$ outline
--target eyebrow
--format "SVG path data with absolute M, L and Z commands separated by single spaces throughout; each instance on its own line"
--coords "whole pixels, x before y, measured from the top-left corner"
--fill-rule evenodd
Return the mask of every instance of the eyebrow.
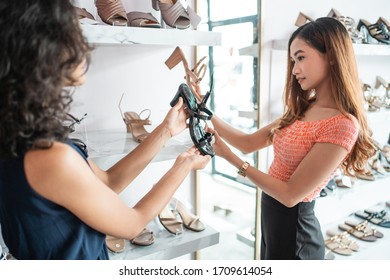
M 304 53 L 304 51 L 302 50 L 298 50 L 292 55 L 295 57 L 300 53 Z

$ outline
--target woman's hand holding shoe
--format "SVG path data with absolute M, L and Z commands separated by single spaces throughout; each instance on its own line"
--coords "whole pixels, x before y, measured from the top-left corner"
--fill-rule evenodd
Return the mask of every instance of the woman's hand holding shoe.
M 184 103 L 182 98 L 180 96 L 179 100 L 176 105 L 171 108 L 162 123 L 167 128 L 170 133 L 171 137 L 177 135 L 187 128 L 187 125 L 186 120 L 188 119 L 188 115 L 185 110 L 183 105 Z
M 203 169 L 209 162 L 211 158 L 211 156 L 207 155 L 202 155 L 199 151 L 195 146 L 193 146 L 178 156 L 175 162 L 175 165 L 179 165 L 187 163 L 189 164 L 191 169 L 194 170 Z

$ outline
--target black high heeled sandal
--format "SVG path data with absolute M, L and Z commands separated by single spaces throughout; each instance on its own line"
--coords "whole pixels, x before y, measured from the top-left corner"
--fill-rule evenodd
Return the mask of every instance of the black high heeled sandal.
M 191 138 L 196 148 L 200 151 L 202 155 L 209 155 L 213 157 L 215 154 L 211 143 L 213 139 L 213 134 L 206 132 L 204 128 L 201 124 L 201 120 L 206 121 L 211 119 L 214 113 L 206 107 L 206 103 L 209 97 L 213 91 L 213 83 L 211 79 L 210 89 L 199 104 L 190 88 L 187 84 L 183 83 L 179 86 L 178 90 L 175 96 L 170 103 L 171 107 L 175 106 L 181 96 L 183 98 L 185 105 L 190 116 L 189 121 L 189 129 Z

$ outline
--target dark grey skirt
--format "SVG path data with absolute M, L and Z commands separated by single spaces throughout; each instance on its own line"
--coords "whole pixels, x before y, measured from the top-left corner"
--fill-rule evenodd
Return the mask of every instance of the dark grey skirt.
M 315 201 L 309 202 L 302 202 L 291 208 L 285 206 L 270 196 L 263 192 L 261 203 L 261 259 L 264 260 L 323 260 L 325 252 L 324 241 L 320 225 L 314 213 L 314 209 Z

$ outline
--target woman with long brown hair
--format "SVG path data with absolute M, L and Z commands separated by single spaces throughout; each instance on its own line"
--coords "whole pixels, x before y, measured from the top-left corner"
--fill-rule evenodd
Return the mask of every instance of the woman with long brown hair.
M 251 134 L 246 134 L 232 127 L 214 115 L 212 122 L 216 139 L 214 146 L 215 153 L 238 168 L 238 173 L 247 177 L 263 190 L 261 205 L 261 259 L 324 259 L 324 242 L 320 225 L 313 211 L 315 200 L 330 179 L 337 168 L 342 167 L 347 174 L 365 173 L 364 164 L 375 152 L 363 108 L 363 98 L 351 38 L 342 23 L 328 16 L 308 23 L 298 28 L 289 39 L 288 48 L 287 76 L 284 97 L 285 109 L 283 115 L 268 125 Z M 223 140 L 243 152 L 248 153 L 273 145 L 274 159 L 267 174 L 251 166 L 235 155 Z

